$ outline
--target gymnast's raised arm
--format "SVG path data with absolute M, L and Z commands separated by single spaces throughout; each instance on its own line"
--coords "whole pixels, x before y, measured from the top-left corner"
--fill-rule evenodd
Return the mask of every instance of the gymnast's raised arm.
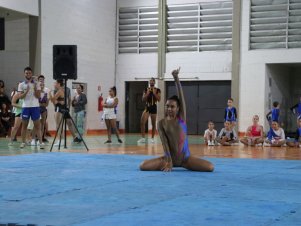
M 175 82 L 176 90 L 177 90 L 177 94 L 179 98 L 180 101 L 179 112 L 180 117 L 185 121 L 186 121 L 186 105 L 184 96 L 181 84 L 178 76 L 180 68 L 177 69 L 172 71 L 172 74 L 174 78 Z

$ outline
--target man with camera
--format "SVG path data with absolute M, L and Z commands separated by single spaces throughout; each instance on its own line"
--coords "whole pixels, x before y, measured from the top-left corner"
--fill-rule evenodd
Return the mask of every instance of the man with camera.
M 160 89 L 155 87 L 155 79 L 151 78 L 149 82 L 149 87 L 145 89 L 145 90 L 142 97 L 142 101 L 146 102 L 145 110 L 144 110 L 142 115 L 141 118 L 141 122 L 140 124 L 141 128 L 141 132 L 142 138 L 138 140 L 138 143 L 144 143 L 146 142 L 145 135 L 145 125 L 148 121 L 149 116 L 151 117 L 152 127 L 152 135 L 151 142 L 154 143 L 154 137 L 156 129 L 157 106 L 157 102 L 159 102 L 161 98 L 161 93 Z

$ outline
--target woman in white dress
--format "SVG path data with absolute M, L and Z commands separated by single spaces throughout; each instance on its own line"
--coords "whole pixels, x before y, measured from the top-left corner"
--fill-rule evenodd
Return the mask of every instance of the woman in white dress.
M 108 136 L 108 140 L 104 143 L 112 143 L 111 137 L 112 133 L 112 131 L 115 132 L 116 135 L 119 143 L 122 143 L 122 140 L 120 138 L 118 129 L 116 123 L 116 108 L 118 104 L 118 99 L 116 96 L 117 90 L 116 92 L 116 87 L 112 87 L 109 91 L 109 95 L 105 100 L 103 105 L 104 109 L 104 112 L 103 117 L 105 121 L 107 129 Z

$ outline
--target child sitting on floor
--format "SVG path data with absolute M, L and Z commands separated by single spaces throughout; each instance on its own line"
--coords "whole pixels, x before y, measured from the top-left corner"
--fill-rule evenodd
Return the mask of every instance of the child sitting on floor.
M 298 127 L 296 131 L 296 135 L 294 141 L 290 140 L 288 140 L 286 144 L 288 145 L 286 146 L 293 147 L 301 147 L 301 119 L 298 119 Z
M 273 121 L 271 125 L 271 128 L 268 133 L 265 145 L 266 146 L 280 147 L 286 143 L 284 130 L 281 128 L 280 127 L 277 121 Z
M 231 125 L 231 122 L 227 121 L 225 121 L 224 124 L 224 128 L 221 130 L 217 139 L 218 143 L 219 143 L 224 146 L 228 146 L 233 145 L 238 143 L 238 140 L 237 135 L 234 129 Z
M 245 135 L 246 136 L 239 141 L 244 144 L 246 146 L 251 146 L 262 145 L 264 142 L 264 137 L 263 126 L 259 124 L 259 117 L 258 115 L 254 115 L 253 118 L 253 124 L 247 128 Z
M 208 124 L 208 129 L 205 130 L 204 134 L 205 144 L 209 146 L 214 146 L 216 143 L 217 132 L 214 128 L 214 124 L 213 121 L 209 121 Z

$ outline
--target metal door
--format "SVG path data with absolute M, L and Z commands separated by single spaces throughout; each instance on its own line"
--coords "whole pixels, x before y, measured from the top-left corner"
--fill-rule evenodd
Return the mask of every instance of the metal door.
M 199 82 L 199 91 L 198 106 L 199 110 L 198 115 L 198 134 L 202 135 L 207 127 L 208 121 L 211 120 L 214 122 L 216 131 L 220 131 L 223 126 L 224 118 L 224 111 L 227 105 L 227 101 L 231 96 L 231 81 L 215 81 L 213 82 Z M 235 105 L 235 99 L 234 102 Z
M 142 98 L 143 92 L 148 85 L 148 82 L 143 81 L 135 82 L 126 82 L 126 106 L 125 125 L 125 129 L 127 133 L 140 133 L 140 121 L 142 113 L 143 112 L 145 107 L 145 103 L 143 101 L 142 103 Z M 146 125 L 146 132 L 148 128 L 146 123 Z
M 185 98 L 186 104 L 187 114 L 187 118 L 188 134 L 193 135 L 202 135 L 207 127 L 208 120 L 214 121 L 216 130 L 218 131 L 222 128 L 223 124 L 224 110 L 227 105 L 227 100 L 231 94 L 231 81 L 205 81 L 207 82 L 197 81 L 194 82 L 190 81 L 186 81 L 181 82 Z M 176 94 L 174 82 L 166 82 L 166 91 L 167 97 L 169 97 Z

